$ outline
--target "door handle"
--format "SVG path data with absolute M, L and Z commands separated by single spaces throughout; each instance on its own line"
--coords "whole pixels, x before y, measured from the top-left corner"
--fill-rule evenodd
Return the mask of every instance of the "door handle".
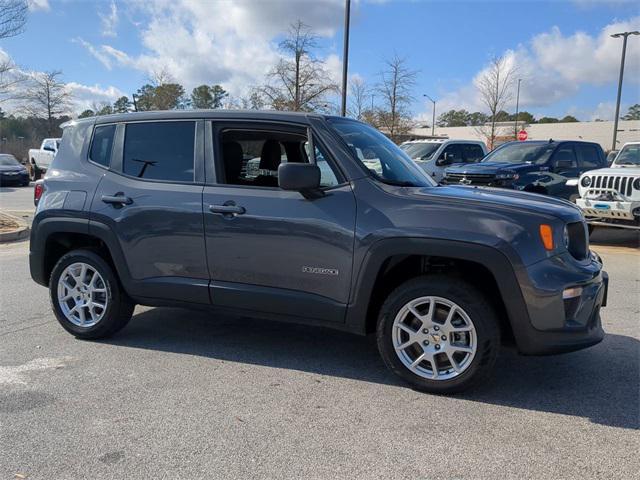
M 133 200 L 129 197 L 125 196 L 123 193 L 119 192 L 112 196 L 108 195 L 103 195 L 101 198 L 102 202 L 116 206 L 121 206 L 133 204 Z
M 224 205 L 209 205 L 209 210 L 213 213 L 219 213 L 225 215 L 242 215 L 247 211 L 244 207 L 233 204 L 226 204 Z

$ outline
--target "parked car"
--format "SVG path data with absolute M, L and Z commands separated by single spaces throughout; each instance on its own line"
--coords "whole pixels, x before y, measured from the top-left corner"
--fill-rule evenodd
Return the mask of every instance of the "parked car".
M 576 179 L 584 172 L 606 166 L 606 159 L 600 145 L 596 143 L 577 141 L 550 141 L 509 142 L 492 151 L 479 163 L 470 165 L 449 167 L 446 171 L 445 182 L 449 184 L 460 184 L 508 188 L 559 197 L 574 201 L 579 197 L 577 186 L 566 182 L 570 179 Z
M 47 138 L 43 140 L 39 149 L 30 149 L 28 152 L 29 163 L 28 164 L 30 180 L 34 181 L 38 180 L 41 176 L 45 174 L 57 152 L 60 144 L 60 138 Z
M 12 154 L 0 154 L 0 186 L 13 185 L 17 184 L 23 186 L 29 186 L 29 177 L 26 169 Z
M 582 175 L 578 181 L 580 196 L 576 203 L 581 208 L 591 225 L 610 226 L 615 226 L 636 229 L 640 229 L 640 142 L 629 142 L 624 145 L 609 168 L 594 170 Z
M 61 147 L 48 172 L 32 226 L 29 260 L 32 279 L 49 288 L 53 312 L 64 329 L 80 339 L 97 339 L 115 334 L 130 321 L 135 304 L 197 306 L 238 315 L 319 325 L 360 334 L 376 333 L 379 352 L 390 370 L 419 390 L 443 393 L 459 392 L 487 378 L 501 344 L 513 342 L 522 354 L 549 354 L 581 349 L 600 342 L 604 336 L 599 313 L 607 298 L 607 275 L 598 256 L 590 251 L 584 218 L 577 206 L 553 198 L 500 190 L 439 186 L 382 133 L 363 123 L 348 118 L 284 112 L 210 111 L 143 112 L 84 119 L 65 124 Z M 246 146 L 260 144 L 260 174 L 252 178 L 242 177 Z
M 453 164 L 464 163 L 475 163 L 479 161 L 486 155 L 487 151 L 485 144 L 481 141 L 467 140 L 434 139 L 416 140 L 405 142 L 399 147 L 411 158 L 426 172 L 430 175 L 439 183 L 444 176 L 445 168 Z

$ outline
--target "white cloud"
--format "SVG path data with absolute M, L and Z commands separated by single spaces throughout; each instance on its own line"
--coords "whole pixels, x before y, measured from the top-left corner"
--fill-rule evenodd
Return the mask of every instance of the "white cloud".
M 277 43 L 290 24 L 300 19 L 322 37 L 331 37 L 342 26 L 343 0 L 318 0 L 314 1 L 276 0 L 261 2 L 246 0 L 237 0 L 233 2 L 205 2 L 198 0 L 160 0 L 155 2 L 130 1 L 128 15 L 133 18 L 143 16 L 146 20 L 139 25 L 142 53 L 137 54 L 107 45 L 96 46 L 79 39 L 80 43 L 109 70 L 118 66 L 133 68 L 148 75 L 163 69 L 188 89 L 203 83 L 219 83 L 234 95 L 242 94 L 248 86 L 261 82 L 278 57 Z M 332 73 L 339 62 L 327 51 Z
M 100 104 L 104 102 L 111 103 L 125 94 L 116 87 L 112 86 L 103 87 L 99 84 L 91 85 L 85 85 L 74 81 L 66 83 L 66 89 L 71 94 L 70 110 L 68 113 L 72 115 L 91 107 L 94 104 Z M 13 78 L 17 76 L 26 77 L 26 82 L 13 85 L 5 95 L 0 96 L 0 104 L 3 110 L 9 113 L 20 114 L 24 112 L 24 106 L 23 102 L 19 100 L 20 89 L 27 87 L 28 83 L 28 79 L 41 72 L 28 71 L 15 66 L 8 74 Z M 0 48 L 0 63 L 8 62 L 12 63 L 12 59 L 7 52 Z M 10 80 L 10 78 L 5 78 L 5 80 Z
M 527 45 L 522 45 L 515 51 L 509 50 L 503 53 L 508 63 L 517 68 L 518 78 L 522 78 L 520 101 L 520 109 L 543 110 L 547 107 L 574 95 L 584 86 L 597 86 L 615 84 L 618 77 L 622 43 L 620 39 L 611 38 L 610 34 L 622 31 L 640 30 L 640 17 L 635 17 L 625 21 L 618 21 L 605 26 L 595 37 L 580 31 L 566 37 L 557 26 L 547 32 L 534 36 Z M 481 103 L 475 84 L 485 69 L 475 75 L 472 81 L 454 90 L 446 92 L 439 97 L 438 112 L 443 112 L 451 109 L 486 110 Z M 628 42 L 625 71 L 627 80 L 636 86 L 640 83 L 640 45 L 636 42 Z M 602 110 L 588 117 L 603 115 L 598 118 L 613 118 L 613 113 L 605 115 L 606 111 Z M 430 110 L 429 104 L 420 116 L 428 117 Z M 508 105 L 509 109 L 513 110 L 514 105 Z M 587 118 L 586 114 L 578 118 Z
M 116 3 L 112 0 L 109 7 L 109 11 L 106 13 L 98 13 L 101 21 L 102 27 L 102 35 L 109 37 L 117 37 L 117 26 L 119 21 L 119 17 L 117 8 Z
M 47 11 L 50 10 L 49 0 L 28 0 L 28 7 L 30 11 L 34 11 L 41 10 Z

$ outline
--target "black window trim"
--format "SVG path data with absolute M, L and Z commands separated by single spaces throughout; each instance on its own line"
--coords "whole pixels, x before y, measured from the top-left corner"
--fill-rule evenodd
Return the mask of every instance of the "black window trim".
M 92 131 L 91 138 L 86 154 L 86 158 L 88 162 L 100 168 L 107 170 L 111 170 L 111 166 L 114 161 L 114 155 L 116 148 L 117 137 L 118 129 L 118 122 L 112 122 L 110 123 L 94 124 Z M 111 153 L 108 165 L 104 165 L 91 159 L 91 153 L 96 131 L 98 128 L 103 127 L 110 126 L 112 125 L 116 127 L 114 133 L 112 141 Z
M 115 163 L 115 168 L 111 169 L 114 173 L 133 180 L 154 183 L 185 185 L 197 185 L 201 186 L 205 185 L 204 176 L 204 166 L 203 149 L 200 144 L 204 141 L 203 136 L 204 132 L 203 123 L 203 119 L 193 118 L 177 118 L 173 119 L 153 119 L 134 121 L 127 121 L 119 122 L 116 134 L 118 138 L 118 157 Z M 168 122 L 192 122 L 194 125 L 194 155 L 193 160 L 194 176 L 192 181 L 183 181 L 160 179 L 143 178 L 131 175 L 124 172 L 124 144 L 125 140 L 126 126 L 130 124 L 151 123 L 166 123 Z M 113 162 L 113 155 L 116 153 L 115 148 L 112 152 L 112 164 Z
M 277 121 L 246 119 L 210 119 L 206 122 L 210 125 L 213 151 L 211 158 L 213 166 L 213 177 L 212 182 L 207 178 L 206 186 L 233 188 L 243 188 L 255 190 L 278 191 L 286 191 L 277 186 L 275 187 L 221 183 L 220 179 L 224 178 L 223 165 L 216 159 L 221 158 L 221 148 L 220 135 L 225 131 L 231 130 L 242 131 L 255 131 L 276 132 L 299 135 L 306 137 L 306 131 L 308 127 L 312 130 L 314 146 L 319 146 L 323 151 L 327 162 L 339 183 L 333 186 L 322 187 L 318 189 L 324 192 L 343 187 L 349 184 L 349 182 L 328 149 L 311 124 L 305 124 Z

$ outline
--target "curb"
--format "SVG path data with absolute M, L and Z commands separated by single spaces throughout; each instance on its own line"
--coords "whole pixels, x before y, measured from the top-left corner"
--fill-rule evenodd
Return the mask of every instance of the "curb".
M 5 213 L 1 213 L 0 215 L 8 217 L 13 221 L 19 225 L 15 230 L 0 233 L 0 243 L 4 243 L 11 242 L 23 239 L 28 237 L 30 232 L 30 227 L 20 218 Z

